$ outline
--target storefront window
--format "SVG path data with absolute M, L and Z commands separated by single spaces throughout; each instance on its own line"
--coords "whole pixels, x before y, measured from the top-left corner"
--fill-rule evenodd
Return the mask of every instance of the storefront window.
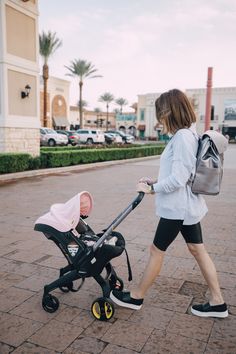
M 145 109 L 140 109 L 140 121 L 144 121 L 145 119 Z

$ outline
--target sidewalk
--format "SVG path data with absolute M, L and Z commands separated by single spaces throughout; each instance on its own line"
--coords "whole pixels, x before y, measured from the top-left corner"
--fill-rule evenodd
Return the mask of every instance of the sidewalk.
M 56 245 L 48 240 L 41 234 L 32 230 L 36 219 L 48 210 L 51 204 L 64 202 L 80 191 L 87 190 L 94 196 L 94 209 L 87 222 L 97 233 L 105 228 L 136 196 L 135 187 L 136 181 L 143 175 L 155 175 L 158 169 L 159 159 L 152 158 L 139 159 L 101 167 L 93 166 L 81 174 L 81 169 L 57 171 L 50 175 L 41 175 L 0 183 L 0 279 L 0 353 L 29 354 L 82 354 L 86 353 L 119 354 L 161 354 L 236 353 L 236 218 L 236 175 L 235 150 L 233 150 L 226 166 L 221 194 L 219 196 L 206 198 L 209 209 L 208 215 L 202 223 L 205 243 L 216 265 L 223 294 L 229 306 L 230 316 L 224 320 L 199 318 L 189 314 L 189 308 L 193 302 L 203 301 L 207 293 L 207 287 L 194 260 L 188 253 L 180 235 L 167 251 L 161 274 L 146 297 L 144 305 L 140 311 L 136 311 L 116 307 L 114 317 L 108 322 L 95 321 L 90 312 L 91 303 L 101 295 L 101 290 L 91 278 L 87 279 L 82 289 L 76 293 L 53 292 L 61 302 L 58 311 L 52 314 L 46 313 L 41 306 L 41 301 L 43 286 L 59 277 L 58 269 L 66 265 L 66 260 Z M 157 220 L 154 214 L 154 196 L 145 196 L 142 202 L 123 222 L 116 230 L 121 232 L 126 240 L 134 278 L 132 286 L 128 283 L 125 255 L 123 254 L 112 262 L 118 274 L 125 281 L 125 287 L 132 287 L 138 280 L 145 266 L 148 255 L 148 247 L 151 243 L 156 226 Z

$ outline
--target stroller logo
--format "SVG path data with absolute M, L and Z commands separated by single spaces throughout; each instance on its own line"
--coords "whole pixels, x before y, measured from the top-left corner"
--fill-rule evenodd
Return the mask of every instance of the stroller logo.
M 69 244 L 68 247 L 67 246 L 69 252 L 72 257 L 73 257 L 77 254 L 79 247 L 79 245 L 75 244 Z

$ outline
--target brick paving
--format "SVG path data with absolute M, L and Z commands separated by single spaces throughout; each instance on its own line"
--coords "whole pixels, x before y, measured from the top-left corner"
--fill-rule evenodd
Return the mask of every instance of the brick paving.
M 38 216 L 46 212 L 53 203 L 64 202 L 80 191 L 87 190 L 93 195 L 95 204 L 94 209 L 88 223 L 97 233 L 106 227 L 136 196 L 135 187 L 136 181 L 143 175 L 156 175 L 159 162 L 158 158 L 130 161 L 122 164 L 79 170 L 62 170 L 51 175 L 37 176 L 1 183 L 0 189 L 0 353 L 29 354 L 83 354 L 87 353 L 118 354 L 159 354 L 167 353 L 182 354 L 219 353 L 236 354 L 236 164 L 236 146 L 231 145 L 227 156 L 222 191 L 218 197 L 206 197 L 209 210 L 208 216 L 202 222 L 205 244 L 216 265 L 223 294 L 229 306 L 230 316 L 226 319 L 206 319 L 193 316 L 188 312 L 192 303 L 204 301 L 208 295 L 208 289 L 195 261 L 188 252 L 180 235 L 167 251 L 163 268 L 159 277 L 147 295 L 144 305 L 140 311 L 129 310 L 115 306 L 115 316 L 108 322 L 95 321 L 90 312 L 90 308 L 94 299 L 102 295 L 100 288 L 93 279 L 86 279 L 84 286 L 78 293 L 62 293 L 58 290 L 54 291 L 60 302 L 59 310 L 52 314 L 45 312 L 41 306 L 43 286 L 58 277 L 58 269 L 66 265 L 66 260 L 55 244 L 49 241 L 41 234 L 33 231 L 33 225 Z M 157 222 L 154 212 L 154 200 L 152 196 L 146 196 L 139 207 L 132 212 L 117 229 L 125 236 L 133 272 L 133 284 L 128 284 L 126 262 L 123 254 L 112 262 L 118 274 L 124 281 L 127 288 L 137 283 L 143 271 L 148 255 L 148 247 L 152 240 Z

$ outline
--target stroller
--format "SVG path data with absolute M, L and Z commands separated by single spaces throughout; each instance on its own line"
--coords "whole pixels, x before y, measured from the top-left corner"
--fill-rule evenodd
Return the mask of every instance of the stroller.
M 114 221 L 103 232 L 96 234 L 87 223 L 85 220 L 89 215 L 92 209 L 93 201 L 90 193 L 85 191 L 78 194 L 65 203 L 52 205 L 49 212 L 38 218 L 35 223 L 34 230 L 42 232 L 48 239 L 54 241 L 66 258 L 68 263 L 65 267 L 60 269 L 59 278 L 53 282 L 44 286 L 44 291 L 42 301 L 42 306 L 45 311 L 52 313 L 58 309 L 59 305 L 59 300 L 54 296 L 49 293 L 58 288 L 65 293 L 70 292 L 76 292 L 80 290 L 86 278 L 93 277 L 101 287 L 103 296 L 94 300 L 91 306 L 91 313 L 97 320 L 104 321 L 110 320 L 114 314 L 114 308 L 113 304 L 109 298 L 111 290 L 115 289 L 122 290 L 124 285 L 122 279 L 118 277 L 113 267 L 110 262 L 113 258 L 118 257 L 125 250 L 127 258 L 127 263 L 129 275 L 129 281 L 132 280 L 132 275 L 128 255 L 125 248 L 125 241 L 122 235 L 114 230 L 141 201 L 145 193 L 140 192 L 138 195 L 124 211 L 120 213 Z M 73 282 L 78 279 L 81 284 L 75 289 Z M 101 276 L 104 269 L 106 276 Z

